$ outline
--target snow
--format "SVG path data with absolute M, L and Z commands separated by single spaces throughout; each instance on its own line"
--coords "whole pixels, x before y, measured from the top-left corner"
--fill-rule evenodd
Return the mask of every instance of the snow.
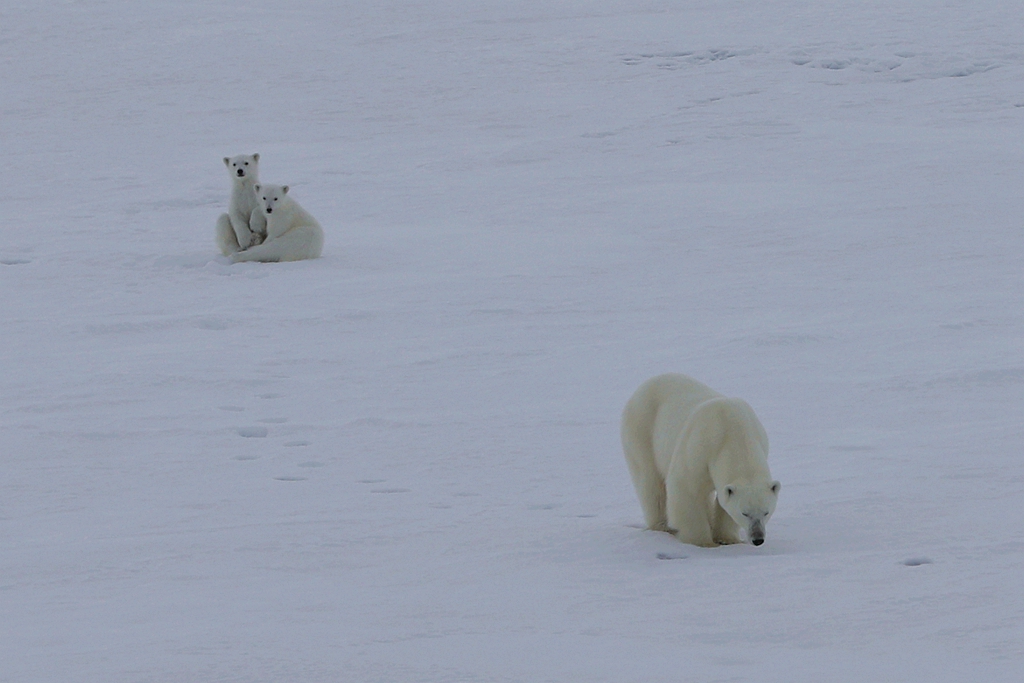
M 0 31 L 3 220 L 0 224 L 0 458 L 0 680 L 41 682 L 332 681 L 1017 681 L 1024 664 L 1022 401 L 1023 397 L 1024 107 L 1020 4 L 1006 0 L 821 3 L 752 0 L 330 3 L 69 1 L 5 6 Z M 784 488 L 764 545 L 698 549 L 642 526 L 617 436 L 621 406 L 646 377 L 680 370 L 753 405 L 772 439 L 771 466 Z M 230 265 L 215 252 L 212 229 L 231 192 L 221 157 L 260 151 L 262 181 L 285 183 L 327 231 L 323 258 L 298 263 Z

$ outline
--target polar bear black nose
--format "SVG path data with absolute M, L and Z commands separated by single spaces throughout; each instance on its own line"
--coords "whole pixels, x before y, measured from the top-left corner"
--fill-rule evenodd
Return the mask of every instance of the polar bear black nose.
M 273 209 L 270 207 L 267 208 L 267 214 L 272 213 Z
M 240 168 L 237 171 L 237 175 L 240 177 L 244 177 L 244 170 Z
M 755 538 L 751 541 L 753 545 L 758 546 L 762 545 L 764 543 L 764 539 L 762 538 Z

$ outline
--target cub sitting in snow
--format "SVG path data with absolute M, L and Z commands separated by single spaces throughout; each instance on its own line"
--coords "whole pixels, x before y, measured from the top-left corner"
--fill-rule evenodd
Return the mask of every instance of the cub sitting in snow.
M 223 255 L 227 256 L 262 242 L 266 235 L 266 220 L 259 208 L 253 188 L 258 182 L 258 168 L 259 154 L 232 156 L 223 159 L 232 180 L 232 192 L 228 212 L 219 217 L 216 227 L 216 241 Z
M 250 261 L 275 262 L 318 258 L 321 254 L 324 237 L 321 226 L 313 217 L 288 195 L 289 186 L 267 185 L 255 185 L 253 189 L 261 210 L 266 219 L 267 238 L 261 243 L 230 255 L 233 262 Z
M 764 541 L 766 523 L 775 510 L 780 483 L 771 478 L 767 462 L 768 438 L 750 405 L 739 399 L 727 398 L 692 378 L 679 374 L 664 374 L 644 382 L 627 403 L 622 417 L 621 436 L 628 467 L 649 529 L 673 532 L 681 542 L 705 547 L 742 542 L 738 531 L 742 526 L 750 543 L 761 545 Z

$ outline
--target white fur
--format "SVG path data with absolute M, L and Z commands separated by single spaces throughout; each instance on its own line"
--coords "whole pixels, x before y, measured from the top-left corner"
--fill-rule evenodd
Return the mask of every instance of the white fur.
M 745 529 L 748 540 L 758 546 L 763 542 L 765 524 L 775 510 L 780 484 L 772 479 L 767 463 L 768 441 L 766 433 L 750 406 L 740 399 L 727 398 L 692 378 L 679 374 L 664 374 L 644 382 L 627 403 L 622 418 L 622 442 L 629 470 L 649 528 L 674 533 L 682 542 L 705 547 L 742 542 L 738 530 Z
M 324 237 L 322 229 L 317 220 L 288 195 L 288 186 L 266 185 L 255 185 L 254 190 L 260 209 L 266 220 L 267 235 L 262 244 L 231 254 L 232 262 L 251 261 L 276 262 L 317 258 L 321 255 Z
M 228 212 L 219 216 L 216 227 L 216 240 L 222 254 L 227 256 L 261 243 L 265 238 L 267 229 L 266 220 L 262 212 L 258 210 L 258 204 L 253 188 L 258 182 L 258 168 L 259 154 L 233 156 L 222 159 L 232 180 L 232 191 Z

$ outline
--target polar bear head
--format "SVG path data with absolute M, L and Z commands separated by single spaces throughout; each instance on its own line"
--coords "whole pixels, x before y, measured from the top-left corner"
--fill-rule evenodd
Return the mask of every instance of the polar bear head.
M 259 154 L 257 153 L 250 155 L 240 155 L 233 157 L 224 157 L 223 161 L 228 170 L 231 177 L 239 179 L 252 178 L 257 177 L 258 168 Z
M 253 188 L 259 202 L 261 208 L 265 214 L 269 215 L 273 213 L 275 208 L 279 207 L 283 203 L 288 201 L 286 196 L 290 186 L 266 185 L 255 185 Z
M 762 482 L 755 483 L 737 483 L 726 485 L 717 497 L 720 505 L 738 525 L 746 530 L 747 540 L 757 547 L 764 543 L 766 523 L 773 513 L 776 507 L 778 495 L 781 485 L 778 481 Z

